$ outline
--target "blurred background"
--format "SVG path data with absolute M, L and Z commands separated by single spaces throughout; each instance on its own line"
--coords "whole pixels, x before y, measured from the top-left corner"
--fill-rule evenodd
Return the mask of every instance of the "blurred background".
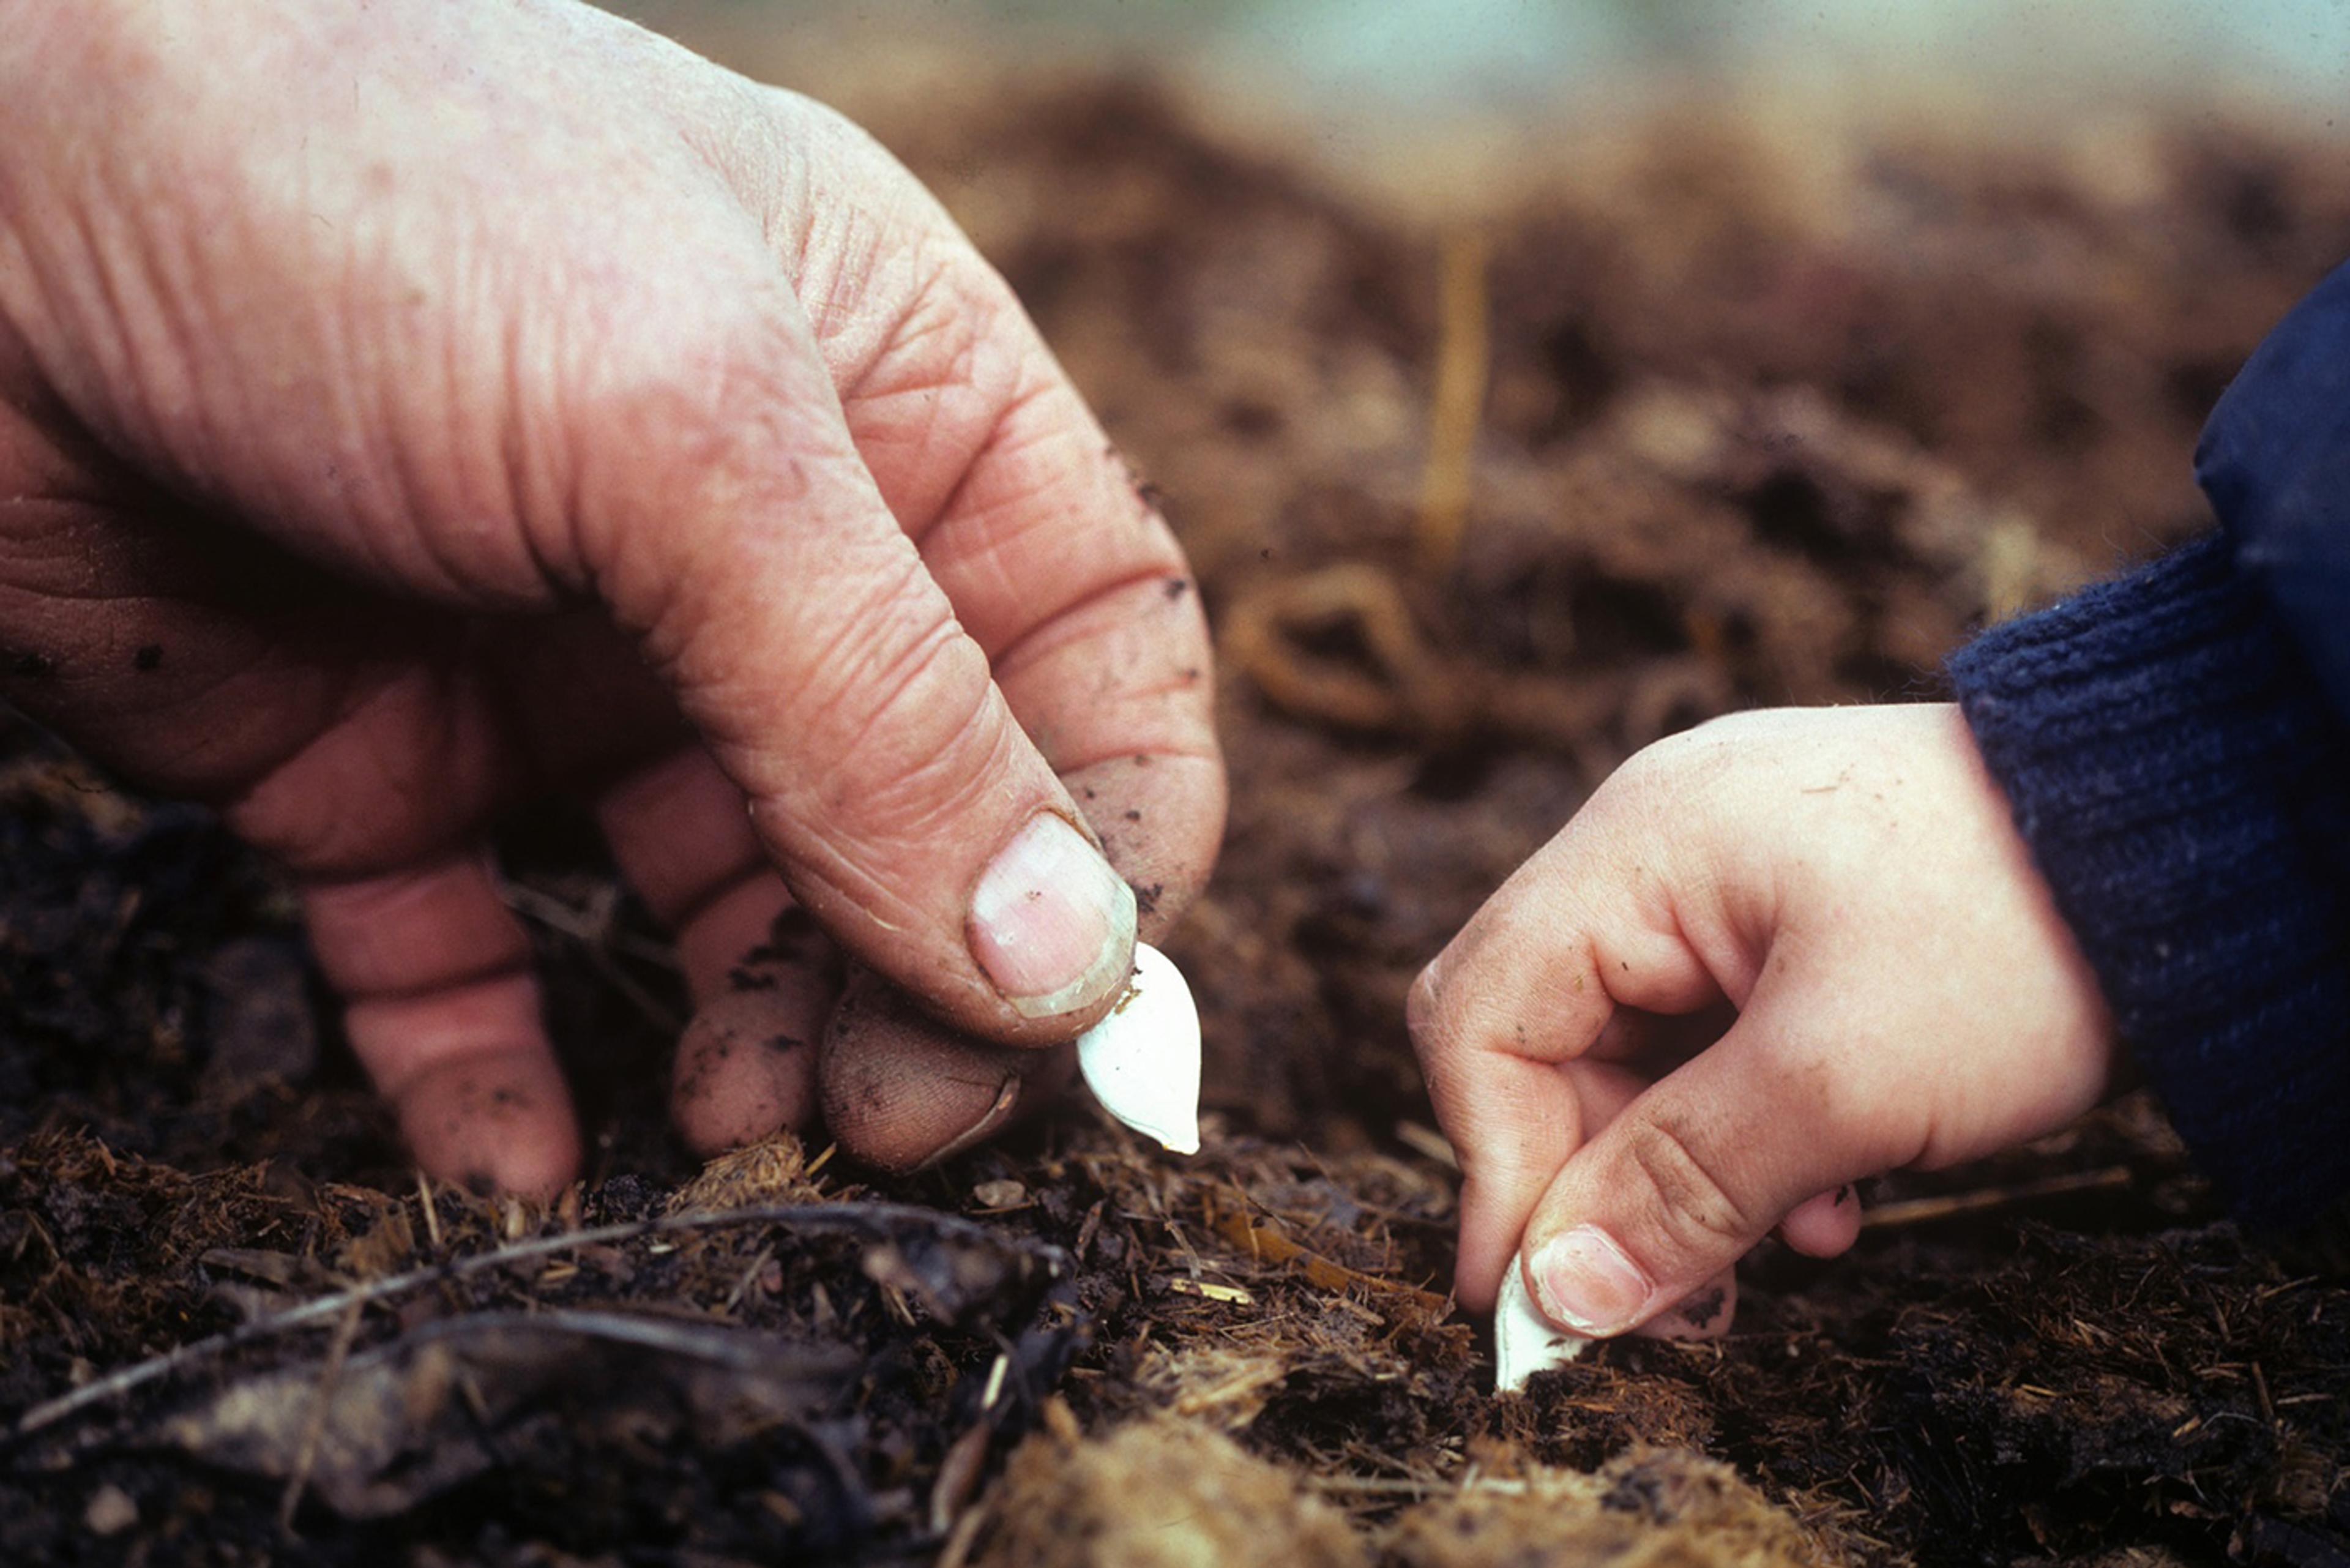
M 927 182 L 1012 286 L 1185 544 L 1218 641 L 1219 722 L 1233 766 L 1233 823 L 1215 883 L 1172 943 L 1208 1012 L 1210 1107 L 1258 1129 L 1343 1147 L 1427 1114 L 1399 1020 L 1410 975 L 1616 764 L 1657 737 L 1736 707 L 1932 698 L 1943 657 L 1974 631 L 2210 525 L 2189 459 L 2209 408 L 2268 327 L 2350 249 L 2350 160 L 2334 106 L 2350 100 L 2349 0 L 613 0 L 626 13 L 757 78 L 806 90 L 861 120 Z
M 1317 112 L 1337 116 L 1432 113 L 1549 101 L 1629 74 L 1768 76 L 1828 88 L 1881 89 L 1886 78 L 1995 80 L 2019 92 L 2117 96 L 2181 90 L 2249 95 L 2317 108 L 2341 99 L 2350 68 L 2350 6 L 2340 0 L 859 0 L 856 5 L 806 5 L 783 0 L 620 0 L 614 8 L 667 29 L 859 25 L 985 33 L 1007 47 L 1102 51 L 1184 71 L 1206 70 L 1268 90 L 1306 97 Z

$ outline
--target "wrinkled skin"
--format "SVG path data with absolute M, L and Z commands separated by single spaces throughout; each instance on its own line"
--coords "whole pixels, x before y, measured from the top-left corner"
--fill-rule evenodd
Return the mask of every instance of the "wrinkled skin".
M 1851 1246 L 1860 1223 L 1847 1184 L 1893 1168 L 1939 1168 L 2057 1130 L 2106 1094 L 2119 1067 L 2118 1042 L 2096 983 L 1953 707 L 1920 706 L 1754 712 L 1717 721 L 1648 748 L 1610 778 L 1565 829 L 1515 873 L 1414 984 L 1409 1018 L 1438 1113 L 1463 1163 L 1460 1298 L 1488 1309 L 1513 1257 L 1524 1256 L 1529 1293 L 1562 1326 L 1607 1334 L 1652 1324 L 1683 1300 L 1706 1300 L 1737 1258 L 1776 1227 L 1797 1250 L 1829 1257 Z M 1621 1265 L 1575 1311 L 1550 1264 L 1611 1253 Z M 1717 1303 L 1698 1315 L 1726 1327 Z
M 320 965 L 348 1002 L 349 1037 L 429 1170 L 543 1193 L 577 1173 L 578 1133 L 540 1021 L 524 934 L 498 896 L 482 835 L 497 810 L 555 789 L 588 794 L 626 876 L 674 929 L 702 1016 L 680 1051 L 675 1112 L 705 1149 L 808 1121 L 821 1100 L 848 1150 L 900 1168 L 992 1129 L 1066 1070 L 1064 1044 L 1114 1000 L 1107 992 L 1039 1016 L 1012 1005 L 967 915 L 984 867 L 1041 811 L 1083 826 L 1126 877 L 1161 888 L 1139 934 L 1163 930 L 1204 880 L 1222 829 L 1224 783 L 1210 725 L 1207 637 L 1179 549 L 1002 283 L 915 180 L 858 130 L 808 99 L 752 84 L 608 16 L 555 0 L 317 6 L 296 0 L 101 0 L 9 9 L 0 56 L 0 693 L 149 789 L 203 800 L 295 873 Z M 882 1000 L 819 1049 L 847 953 Z M 764 943 L 748 992 L 728 971 Z

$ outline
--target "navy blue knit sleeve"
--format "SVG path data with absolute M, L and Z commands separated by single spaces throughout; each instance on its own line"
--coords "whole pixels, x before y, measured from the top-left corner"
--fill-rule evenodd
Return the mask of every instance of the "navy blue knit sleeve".
M 1951 659 L 1950 670 L 1974 735 L 2137 1056 L 2201 1166 L 2247 1220 L 2282 1224 L 2314 1219 L 2350 1194 L 2350 269 L 2344 269 L 2287 318 L 2240 375 L 2208 425 L 2197 466 L 2224 529 L 2135 573 L 1987 633 Z
M 2350 939 L 2337 844 L 2326 843 L 2321 795 L 2345 788 L 2341 729 L 2258 590 L 2235 572 L 2227 541 L 2216 535 L 2040 614 L 1992 628 L 1950 664 L 1965 715 L 2064 915 L 2098 976 L 2120 1029 L 2200 1165 L 2246 1219 L 2286 1224 L 2314 1217 L 2350 1189 Z
M 2237 570 L 2258 587 L 2327 691 L 2334 713 L 2350 716 L 2350 265 L 2336 269 L 2267 337 L 2229 388 L 2210 419 L 2196 454 L 2196 472 L 2233 544 Z

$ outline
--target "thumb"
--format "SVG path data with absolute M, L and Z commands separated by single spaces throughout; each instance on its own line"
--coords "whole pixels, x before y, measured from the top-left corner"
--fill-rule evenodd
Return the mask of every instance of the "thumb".
M 1137 905 L 1062 784 L 1022 730 L 976 644 L 861 462 L 825 368 L 802 323 L 785 319 L 753 351 L 756 364 L 719 377 L 722 402 L 692 421 L 701 430 L 666 441 L 679 461 L 646 462 L 639 442 L 616 478 L 593 488 L 602 503 L 584 548 L 598 587 L 622 622 L 637 628 L 723 769 L 748 798 L 754 826 L 795 897 L 847 950 L 956 1026 L 1012 1044 L 1065 1040 L 1107 1005 L 1129 971 Z
M 1862 1095 L 1846 1095 L 1835 1059 L 1794 1046 L 1774 1031 L 1771 1010 L 1759 1002 L 1714 1046 L 1650 1086 L 1565 1162 L 1525 1231 L 1522 1253 L 1528 1290 L 1553 1321 L 1583 1334 L 1607 1337 L 1639 1326 L 1727 1269 L 1799 1205 L 1847 1181 L 1907 1162 L 1916 1150 L 1895 1147 L 1897 1128 L 1866 1114 Z

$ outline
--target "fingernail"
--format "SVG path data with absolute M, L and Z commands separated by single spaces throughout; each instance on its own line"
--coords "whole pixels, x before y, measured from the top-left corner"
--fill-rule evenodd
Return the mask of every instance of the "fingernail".
M 1076 1012 L 1101 1001 L 1128 980 L 1137 928 L 1134 894 L 1091 844 L 1068 821 L 1048 811 L 1035 815 L 985 869 L 972 898 L 966 939 L 979 964 L 1015 1012 L 1031 1018 Z
M 1532 1262 L 1538 1294 L 1544 1314 L 1560 1325 L 1595 1338 L 1620 1334 L 1637 1324 L 1654 1292 L 1651 1282 L 1612 1238 L 1598 1228 L 1584 1224 L 1564 1233 L 1542 1246 Z

